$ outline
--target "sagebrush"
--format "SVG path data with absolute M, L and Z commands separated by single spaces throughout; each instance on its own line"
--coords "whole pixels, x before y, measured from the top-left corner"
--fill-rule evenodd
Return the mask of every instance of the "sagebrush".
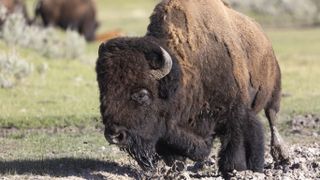
M 18 84 L 22 80 L 30 75 L 33 71 L 33 65 L 29 63 L 25 60 L 20 57 L 16 52 L 9 52 L 11 53 L 3 54 L 5 53 L 0 53 L 0 87 L 3 88 L 10 88 Z
M 44 28 L 39 26 L 33 25 L 27 25 L 26 21 L 22 14 L 18 13 L 14 13 L 7 16 L 5 21 L 1 29 L 0 33 L 0 37 L 10 46 L 19 46 L 25 48 L 33 49 L 41 54 L 46 57 L 54 59 L 60 58 L 67 59 L 76 59 L 82 57 L 86 47 L 86 42 L 84 38 L 75 31 L 69 30 L 65 33 L 57 29 L 53 28 Z

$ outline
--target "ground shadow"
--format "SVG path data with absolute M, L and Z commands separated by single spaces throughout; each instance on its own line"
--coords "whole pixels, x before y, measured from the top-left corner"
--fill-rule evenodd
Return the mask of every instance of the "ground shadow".
M 108 161 L 103 161 L 91 159 L 64 158 L 59 158 L 57 159 L 31 160 L 26 160 L 4 161 L 0 161 L 0 175 L 11 174 L 26 175 L 30 174 L 37 175 L 47 175 L 55 177 L 65 177 L 74 176 L 86 178 L 90 177 L 93 178 L 94 176 L 91 172 L 101 171 L 109 173 L 116 175 L 123 175 L 125 174 L 129 177 L 133 178 L 138 179 L 139 175 L 138 170 L 132 168 L 126 165 L 121 165 L 117 163 Z

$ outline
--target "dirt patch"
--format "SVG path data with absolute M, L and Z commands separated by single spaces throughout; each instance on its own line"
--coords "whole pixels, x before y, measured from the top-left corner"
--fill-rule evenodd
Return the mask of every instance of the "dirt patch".
M 87 127 L 82 127 L 72 126 L 62 127 L 42 128 L 37 128 L 21 129 L 13 127 L 7 128 L 0 127 L 0 138 L 5 138 L 16 137 L 20 136 L 22 138 L 30 134 L 49 134 L 53 135 L 55 134 L 70 133 L 74 133 L 83 134 L 89 132 L 99 132 L 103 133 L 103 129 L 101 125 L 99 124 L 95 125 L 97 126 Z
M 141 171 L 139 171 L 137 166 L 131 159 L 120 164 L 109 162 L 98 162 L 98 164 L 91 162 L 92 166 L 88 161 L 75 161 L 73 166 L 79 166 L 79 164 L 87 164 L 86 166 L 81 168 L 81 170 L 71 173 L 63 173 L 61 174 L 49 171 L 43 173 L 40 168 L 36 174 L 31 171 L 24 171 L 34 175 L 30 175 L 17 171 L 22 175 L 2 176 L 0 179 L 106 179 L 110 180 L 143 179 L 202 179 L 223 179 L 218 172 L 217 159 L 215 155 L 212 155 L 205 163 L 194 163 L 190 161 L 186 163 L 181 162 L 177 162 L 171 168 L 160 164 L 156 175 L 145 177 Z M 254 173 L 250 171 L 245 171 L 239 172 L 235 171 L 231 173 L 232 179 L 280 179 L 320 179 L 320 145 L 315 143 L 316 144 L 304 145 L 291 145 L 289 150 L 291 159 L 289 165 L 285 166 L 276 166 L 268 152 L 265 156 L 266 160 L 264 173 Z
M 0 180 L 15 179 L 70 179 L 74 180 L 83 179 L 106 179 L 110 180 L 143 179 L 223 179 L 218 172 L 217 157 L 214 152 L 206 162 L 200 163 L 194 163 L 188 160 L 186 163 L 178 162 L 172 167 L 165 166 L 162 162 L 159 164 L 156 175 L 150 175 L 146 177 L 134 161 L 126 156 L 126 154 L 122 154 L 113 158 L 101 158 L 100 160 L 62 159 L 34 161 L 23 160 L 21 161 L 2 161 L 0 157 Z M 269 152 L 269 147 L 266 148 L 265 160 L 266 158 L 264 173 L 254 173 L 250 171 L 236 172 L 231 173 L 232 179 L 320 179 L 320 144 L 308 144 L 303 141 L 315 137 L 320 137 L 320 127 L 319 116 L 314 115 L 294 116 L 290 122 L 289 135 L 300 139 L 298 144 L 289 146 L 289 150 L 291 159 L 290 164 L 286 166 L 275 166 Z M 45 129 L 28 129 L 24 130 L 12 128 L 4 128 L 0 129 L 0 138 L 12 138 L 21 137 L 23 140 L 26 135 L 35 133 L 56 134 L 64 133 L 71 134 L 81 134 L 91 132 L 102 132 L 102 128 L 97 126 L 90 129 L 79 127 L 53 128 Z M 118 147 L 106 153 L 117 154 Z M 8 143 L 1 148 L 13 148 Z M 215 144 L 214 149 L 218 149 Z
M 317 144 L 313 144 L 308 146 L 292 145 L 290 148 L 290 154 L 291 160 L 289 165 L 283 166 L 276 166 L 273 162 L 272 157 L 266 152 L 266 160 L 264 173 L 254 173 L 251 171 L 245 171 L 239 172 L 235 171 L 230 173 L 231 179 L 274 179 L 320 179 L 320 146 Z M 215 155 L 213 155 L 206 162 L 193 164 L 194 163 L 187 163 L 177 162 L 174 166 L 170 168 L 166 166 L 159 168 L 157 176 L 150 179 L 214 179 L 223 179 L 218 172 L 217 159 Z
M 315 115 L 310 114 L 308 115 L 301 116 L 303 115 L 301 115 L 293 117 L 291 121 L 291 133 L 296 134 L 308 136 L 312 136 L 316 137 L 320 136 L 320 117 Z

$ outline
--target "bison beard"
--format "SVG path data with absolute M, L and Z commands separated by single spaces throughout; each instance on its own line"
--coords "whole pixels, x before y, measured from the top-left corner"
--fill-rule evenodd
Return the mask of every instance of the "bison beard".
M 156 7 L 152 16 L 147 35 L 139 38 L 117 38 L 102 44 L 99 49 L 99 56 L 96 66 L 97 78 L 100 94 L 100 109 L 106 129 L 105 136 L 109 142 L 114 142 L 133 157 L 144 170 L 153 169 L 159 159 L 163 159 L 170 166 L 174 160 L 189 158 L 195 161 L 203 161 L 209 156 L 214 137 L 220 138 L 221 144 L 218 163 L 220 171 L 226 178 L 231 170 L 250 170 L 262 172 L 264 164 L 264 135 L 262 126 L 257 117 L 258 113 L 264 109 L 271 129 L 271 152 L 274 160 L 281 163 L 286 162 L 288 158 L 280 137 L 274 124 L 280 107 L 281 85 L 281 76 L 280 69 L 270 43 L 258 25 L 248 18 L 232 10 L 219 0 L 164 0 Z
M 128 153 L 132 158 L 136 160 L 139 165 L 142 169 L 147 171 L 149 170 L 153 170 L 155 167 L 155 165 L 159 159 L 159 157 L 155 151 L 155 144 L 154 142 L 150 142 L 138 136 L 130 136 L 128 141 L 128 145 L 120 149 Z

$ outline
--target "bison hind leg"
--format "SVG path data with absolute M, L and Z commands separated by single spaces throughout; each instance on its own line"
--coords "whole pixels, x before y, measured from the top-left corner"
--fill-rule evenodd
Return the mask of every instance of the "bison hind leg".
M 280 82 L 278 82 L 278 88 L 275 88 L 270 100 L 265 108 L 265 114 L 268 120 L 271 133 L 271 154 L 276 164 L 285 165 L 289 163 L 289 157 L 286 145 L 283 140 L 278 131 L 275 124 L 277 119 L 277 115 L 280 109 L 281 89 L 280 91 L 279 85 L 280 87 Z
M 269 124 L 271 132 L 271 154 L 276 164 L 285 165 L 289 163 L 289 157 L 286 144 L 285 143 L 279 133 L 275 125 L 275 122 L 277 118 L 277 111 L 273 109 L 269 108 L 266 108 L 265 111 Z
M 248 169 L 253 171 L 256 172 L 262 172 L 264 167 L 264 133 L 263 126 L 260 121 L 258 121 L 256 116 L 253 112 L 249 112 L 248 118 L 245 124 L 244 134 L 245 138 L 246 159 Z

